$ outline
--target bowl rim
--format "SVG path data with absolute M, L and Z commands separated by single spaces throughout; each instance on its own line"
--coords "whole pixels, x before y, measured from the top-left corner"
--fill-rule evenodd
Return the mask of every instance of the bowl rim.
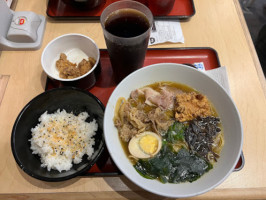
M 98 65 L 100 61 L 100 51 L 98 46 L 93 39 L 85 35 L 77 33 L 70 33 L 62 35 L 61 35 L 57 37 L 52 40 L 47 44 L 42 52 L 41 59 L 41 64 L 43 69 L 47 75 L 53 79 L 60 81 L 69 82 L 73 81 L 77 81 L 85 77 L 93 72 Z M 81 76 L 75 78 L 69 79 L 64 79 L 59 77 L 55 77 L 54 75 L 49 73 L 44 66 L 44 55 L 47 50 L 55 41 L 68 36 L 82 37 L 87 39 L 91 41 L 95 46 L 97 50 L 97 54 L 98 54 L 96 61 L 93 67 L 86 73 Z
M 137 180 L 132 179 L 129 174 L 125 173 L 127 170 L 119 165 L 118 158 L 112 154 L 113 150 L 111 150 L 111 145 L 108 141 L 106 132 L 107 125 L 106 124 L 107 119 L 105 118 L 107 115 L 106 113 L 109 112 L 110 107 L 113 107 L 110 102 L 114 96 L 114 95 L 119 88 L 119 85 L 121 85 L 125 83 L 127 78 L 133 76 L 140 71 L 147 70 L 150 68 L 157 67 L 164 65 L 178 66 L 183 67 L 189 69 L 187 70 L 195 71 L 198 73 L 203 74 L 206 78 L 210 80 L 220 88 L 230 101 L 233 105 L 236 111 L 237 116 L 239 120 L 240 134 L 241 138 L 240 139 L 240 147 L 237 153 L 237 157 L 240 157 L 241 151 L 243 147 L 243 127 L 240 115 L 235 103 L 234 102 L 232 98 L 224 88 L 215 80 L 210 77 L 205 73 L 201 71 L 191 67 L 183 64 L 171 63 L 157 63 L 159 64 L 154 64 L 146 66 L 137 70 L 130 74 L 119 83 L 112 93 L 106 105 L 105 117 L 104 118 L 104 135 L 106 143 L 107 148 L 113 160 L 121 172 L 129 179 L 134 183 L 140 187 L 152 193 L 162 196 L 172 198 L 183 198 L 196 196 L 207 192 L 213 189 L 219 185 L 226 180 L 226 179 L 232 172 L 236 165 L 238 161 L 238 159 L 235 160 L 234 163 L 222 179 L 221 179 L 211 186 L 199 192 L 193 192 L 189 194 L 181 195 L 170 194 L 163 192 L 159 192 L 146 187 L 142 182 L 137 182 Z
M 11 138 L 11 148 L 13 156 L 16 161 L 16 162 L 21 169 L 26 173 L 32 177 L 43 181 L 51 182 L 55 182 L 64 181 L 73 178 L 90 169 L 96 162 L 101 155 L 105 147 L 105 141 L 103 136 L 103 138 L 97 156 L 92 160 L 91 164 L 90 164 L 83 169 L 77 172 L 67 176 L 56 178 L 50 178 L 37 175 L 34 173 L 29 169 L 24 167 L 22 162 L 20 161 L 19 157 L 15 148 L 15 136 L 17 128 L 17 126 L 21 118 L 24 113 L 33 102 L 41 98 L 46 94 L 55 92 L 59 90 L 71 90 L 81 92 L 93 98 L 99 104 L 104 114 L 105 108 L 102 102 L 94 95 L 88 91 L 73 87 L 63 87 L 61 88 L 54 88 L 46 91 L 36 96 L 26 104 L 20 112 L 16 119 L 12 129 Z M 104 133 L 102 133 L 103 135 L 104 136 Z

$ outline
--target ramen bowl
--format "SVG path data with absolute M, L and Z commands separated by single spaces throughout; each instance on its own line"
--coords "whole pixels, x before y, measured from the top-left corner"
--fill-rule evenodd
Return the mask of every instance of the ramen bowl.
M 41 57 L 41 61 L 42 67 L 44 71 L 50 79 L 55 86 L 71 86 L 80 88 L 85 89 L 91 88 L 95 84 L 97 77 L 100 72 L 100 54 L 99 49 L 97 45 L 90 37 L 80 34 L 71 33 L 71 34 L 62 35 L 50 41 L 44 49 Z M 59 72 L 56 67 L 56 61 L 59 60 L 61 53 L 65 53 L 67 57 L 71 62 L 77 64 L 84 58 L 87 60 L 89 56 L 90 57 L 94 58 L 96 62 L 89 71 L 82 75 L 75 78 L 66 79 L 59 76 Z M 68 58 L 72 56 L 72 61 Z
M 243 139 L 243 134 L 241 120 L 237 109 L 232 99 L 224 89 L 214 80 L 204 73 L 195 69 L 181 64 L 161 63 L 142 68 L 128 75 L 116 88 L 113 92 L 107 104 L 104 119 L 104 135 L 107 147 L 111 156 L 118 167 L 124 175 L 137 185 L 146 190 L 155 194 L 172 198 L 179 198 L 190 197 L 202 194 L 211 190 L 223 182 L 230 174 L 234 169 L 239 159 L 241 151 Z M 220 157 L 211 170 L 195 181 L 175 184 L 171 183 L 164 184 L 156 180 L 147 179 L 141 176 L 135 169 L 125 153 L 121 144 L 118 133 L 113 121 L 116 104 L 119 97 L 124 97 L 127 99 L 132 91 L 138 88 L 160 81 L 166 81 L 175 82 L 187 85 L 205 95 L 213 104 L 221 120 L 224 133 L 224 146 L 220 154 Z

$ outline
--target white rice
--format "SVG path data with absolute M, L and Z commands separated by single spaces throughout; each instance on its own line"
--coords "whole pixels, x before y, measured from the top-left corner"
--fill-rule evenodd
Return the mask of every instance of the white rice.
M 47 114 L 47 111 L 40 116 L 39 121 L 40 123 L 35 127 L 31 129 L 32 137 L 29 141 L 31 142 L 31 149 L 33 152 L 33 154 L 38 154 L 41 159 L 41 167 L 47 167 L 48 172 L 52 169 L 58 170 L 60 172 L 64 170 L 68 170 L 72 167 L 72 163 L 77 164 L 81 162 L 83 155 L 87 154 L 89 160 L 93 154 L 94 150 L 93 146 L 95 142 L 93 137 L 96 133 L 98 126 L 95 119 L 89 123 L 85 121 L 89 115 L 87 112 L 83 112 L 76 116 L 72 113 L 68 113 L 64 110 L 60 111 L 59 108 L 55 113 L 51 114 Z

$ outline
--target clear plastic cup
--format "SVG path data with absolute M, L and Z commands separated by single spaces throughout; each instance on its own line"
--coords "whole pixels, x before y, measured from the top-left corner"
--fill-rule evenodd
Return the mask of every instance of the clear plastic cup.
M 143 66 L 144 61 L 149 39 L 151 29 L 153 22 L 153 16 L 149 8 L 142 4 L 138 2 L 129 0 L 123 0 L 111 4 L 105 8 L 101 15 L 100 19 L 103 30 L 107 48 L 111 63 L 113 71 L 113 75 L 117 83 L 121 81 L 125 77 L 132 72 Z

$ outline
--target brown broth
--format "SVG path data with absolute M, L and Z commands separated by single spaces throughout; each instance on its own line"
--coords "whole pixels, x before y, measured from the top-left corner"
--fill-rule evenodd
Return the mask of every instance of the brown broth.
M 143 87 L 150 87 L 155 90 L 158 91 L 160 90 L 159 86 L 168 86 L 182 90 L 184 92 L 195 92 L 199 93 L 198 91 L 184 84 L 173 82 L 156 82 L 154 83 Z M 128 143 L 130 142 L 125 142 L 118 136 L 121 143 L 123 149 L 126 155 L 133 165 L 136 164 L 136 160 L 135 159 L 130 157 L 130 153 L 128 149 Z M 209 101 L 210 104 L 212 108 L 212 112 L 214 117 L 218 117 L 218 114 L 212 103 L 212 102 Z M 116 117 L 119 110 L 118 108 L 118 104 L 120 104 L 122 99 L 125 99 L 123 98 L 119 98 L 115 109 L 115 115 Z M 168 116 L 171 118 L 175 117 L 174 116 L 174 112 L 172 111 L 166 111 Z M 147 105 L 146 105 L 144 109 L 147 113 L 148 112 L 154 107 Z M 138 101 L 142 103 L 145 101 L 144 96 L 140 96 L 138 100 Z M 221 134 L 223 135 L 223 130 L 222 126 L 220 126 L 221 130 Z M 130 99 L 129 97 L 128 101 Z M 219 153 L 221 152 L 216 152 Z

